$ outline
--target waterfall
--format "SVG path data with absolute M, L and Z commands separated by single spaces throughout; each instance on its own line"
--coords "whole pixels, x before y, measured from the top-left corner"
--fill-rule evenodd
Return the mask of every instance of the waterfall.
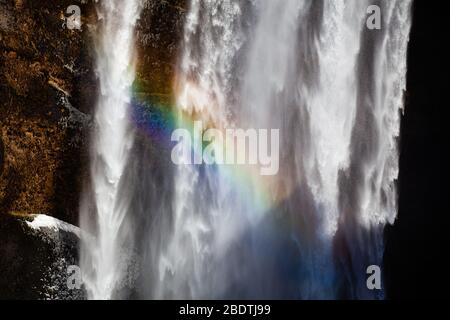
M 97 72 L 99 79 L 100 89 L 95 116 L 95 127 L 92 139 L 90 195 L 85 195 L 81 208 L 81 225 L 88 235 L 83 238 L 81 254 L 81 267 L 85 286 L 89 298 L 98 299 L 108 299 L 115 298 L 117 292 L 125 278 L 132 254 L 131 228 L 128 215 L 129 207 L 129 197 L 124 193 L 123 182 L 126 167 L 133 141 L 133 133 L 129 124 L 128 107 L 131 100 L 131 86 L 134 79 L 133 50 L 134 27 L 139 15 L 140 5 L 138 0 L 107 0 L 98 5 L 99 27 L 99 35 L 96 41 L 97 63 Z
M 407 46 L 411 22 L 410 11 L 411 1 L 325 0 L 262 0 L 244 1 L 222 0 L 191 0 L 185 26 L 184 47 L 179 64 L 177 90 L 179 127 L 198 119 L 214 128 L 271 128 L 280 130 L 280 172 L 274 177 L 263 179 L 252 174 L 233 173 L 235 168 L 200 165 L 180 165 L 175 171 L 174 220 L 166 248 L 160 251 L 157 267 L 159 278 L 152 284 L 153 297 L 164 298 L 382 298 L 384 294 L 370 291 L 365 287 L 366 269 L 371 264 L 382 265 L 382 228 L 396 219 L 396 181 L 398 173 L 398 151 L 397 144 L 405 83 Z M 381 30 L 366 27 L 369 6 L 374 4 L 381 9 Z
M 176 126 L 193 133 L 193 141 L 183 141 L 186 152 L 172 152 L 171 162 L 168 148 L 154 145 L 143 135 L 136 134 L 129 122 L 130 89 L 134 78 L 133 57 L 133 32 L 140 10 L 138 1 L 103 1 L 98 10 L 101 24 L 96 45 L 100 93 L 96 112 L 91 157 L 91 177 L 81 204 L 82 249 L 81 262 L 84 283 L 89 298 L 104 299 L 133 297 L 154 298 L 223 299 L 332 299 L 337 298 L 382 299 L 383 291 L 370 291 L 366 286 L 367 266 L 382 265 L 384 226 L 395 221 L 397 212 L 398 140 L 405 84 L 407 47 L 411 22 L 411 0 L 394 1 L 382 0 L 191 0 L 186 17 L 182 50 L 176 73 Z M 263 176 L 260 172 L 261 164 L 188 164 L 199 156 L 191 145 L 205 146 L 201 130 L 196 132 L 197 123 L 219 134 L 234 129 L 255 129 L 271 141 L 266 151 L 276 149 L 266 130 L 279 130 L 279 169 L 275 175 Z M 374 6 L 380 9 L 381 29 L 372 29 L 366 24 Z M 216 156 L 228 151 L 215 140 L 208 146 Z M 251 159 L 261 147 L 243 147 Z

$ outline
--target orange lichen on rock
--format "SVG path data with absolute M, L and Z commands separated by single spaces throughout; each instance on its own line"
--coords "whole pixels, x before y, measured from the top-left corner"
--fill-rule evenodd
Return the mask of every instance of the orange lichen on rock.
M 58 168 L 58 146 L 62 143 L 64 136 L 60 129 L 56 127 L 43 127 L 38 121 L 9 118 L 1 121 L 0 135 L 4 146 L 4 154 L 2 176 L 0 180 L 0 211 L 24 214 L 32 212 L 39 213 L 47 213 L 52 212 L 52 199 L 54 195 L 54 175 Z

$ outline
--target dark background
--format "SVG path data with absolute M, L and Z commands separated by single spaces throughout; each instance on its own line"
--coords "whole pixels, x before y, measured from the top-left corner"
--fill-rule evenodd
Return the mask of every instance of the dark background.
M 386 230 L 385 279 L 387 298 L 394 299 L 430 299 L 448 297 L 448 280 L 450 278 L 449 247 L 450 226 L 447 222 L 449 193 L 448 182 L 448 148 L 449 127 L 448 96 L 450 91 L 449 82 L 449 34 L 447 26 L 450 22 L 450 11 L 445 9 L 444 1 L 433 1 L 415 0 L 413 8 L 413 24 L 409 46 L 408 65 L 408 79 L 405 114 L 402 120 L 399 189 L 399 215 L 396 224 Z

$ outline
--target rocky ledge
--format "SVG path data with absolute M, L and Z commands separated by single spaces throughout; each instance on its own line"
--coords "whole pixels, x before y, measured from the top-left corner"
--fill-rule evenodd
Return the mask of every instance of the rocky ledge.
M 22 217 L 0 215 L 0 269 L 2 273 L 0 280 L 0 299 L 16 298 L 25 299 L 83 299 L 83 292 L 81 287 L 77 288 L 71 285 L 72 271 L 69 267 L 77 265 L 78 257 L 78 244 L 81 231 L 76 227 L 49 216 L 41 215 Z

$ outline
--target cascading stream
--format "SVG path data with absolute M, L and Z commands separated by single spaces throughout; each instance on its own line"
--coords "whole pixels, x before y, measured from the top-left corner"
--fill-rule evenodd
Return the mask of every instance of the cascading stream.
M 139 0 L 104 0 L 98 5 L 99 27 L 99 35 L 96 40 L 97 62 L 97 73 L 99 78 L 100 90 L 95 117 L 95 130 L 92 140 L 91 163 L 91 200 L 85 195 L 81 212 L 81 227 L 91 235 L 83 237 L 81 263 L 84 281 L 89 299 L 108 299 L 115 298 L 115 293 L 124 280 L 127 265 L 131 256 L 130 251 L 132 247 L 128 214 L 129 200 L 123 194 L 121 186 L 130 151 L 133 144 L 133 134 L 129 124 L 129 114 L 128 109 L 131 99 L 131 86 L 134 79 L 133 59 L 134 55 L 134 27 L 139 16 L 140 6 Z
M 230 179 L 229 168 L 191 165 L 177 167 L 174 198 L 175 216 L 174 228 L 166 250 L 160 253 L 159 280 L 154 290 L 155 297 L 194 298 L 338 298 L 344 291 L 347 298 L 382 298 L 365 287 L 366 266 L 373 264 L 382 264 L 382 228 L 387 223 L 393 223 L 396 215 L 396 192 L 395 183 L 398 173 L 397 141 L 405 84 L 407 46 L 411 22 L 410 13 L 411 1 L 377 1 L 382 19 L 381 30 L 370 30 L 366 25 L 370 0 L 301 0 L 209 1 L 191 0 L 185 26 L 184 49 L 180 62 L 178 87 L 179 125 L 199 119 L 211 126 L 222 129 L 226 127 L 280 129 L 280 173 L 274 178 L 266 181 L 252 175 L 237 182 L 234 175 Z
M 166 157 L 168 152 L 149 142 L 132 149 L 134 137 L 129 121 L 130 88 L 133 80 L 133 32 L 140 10 L 139 1 L 102 1 L 99 12 L 102 23 L 97 44 L 97 67 L 101 88 L 96 115 L 96 127 L 92 142 L 91 183 L 82 203 L 82 229 L 92 236 L 83 236 L 81 259 L 84 282 L 89 298 L 108 299 L 130 295 L 147 298 L 317 299 L 352 298 L 374 299 L 383 298 L 383 293 L 366 290 L 366 266 L 382 263 L 383 248 L 382 233 L 385 225 L 396 220 L 396 183 L 398 172 L 398 138 L 405 85 L 407 45 L 411 23 L 411 0 L 394 1 L 376 0 L 382 19 L 381 30 L 367 28 L 369 0 L 191 0 L 186 18 L 182 52 L 177 71 L 176 100 L 177 127 L 190 129 L 196 121 L 220 131 L 230 128 L 280 130 L 279 171 L 275 176 L 262 176 L 251 166 L 194 164 L 174 165 Z M 141 268 L 131 293 L 121 290 L 135 264 Z M 201 136 L 193 136 L 193 142 L 202 145 Z

